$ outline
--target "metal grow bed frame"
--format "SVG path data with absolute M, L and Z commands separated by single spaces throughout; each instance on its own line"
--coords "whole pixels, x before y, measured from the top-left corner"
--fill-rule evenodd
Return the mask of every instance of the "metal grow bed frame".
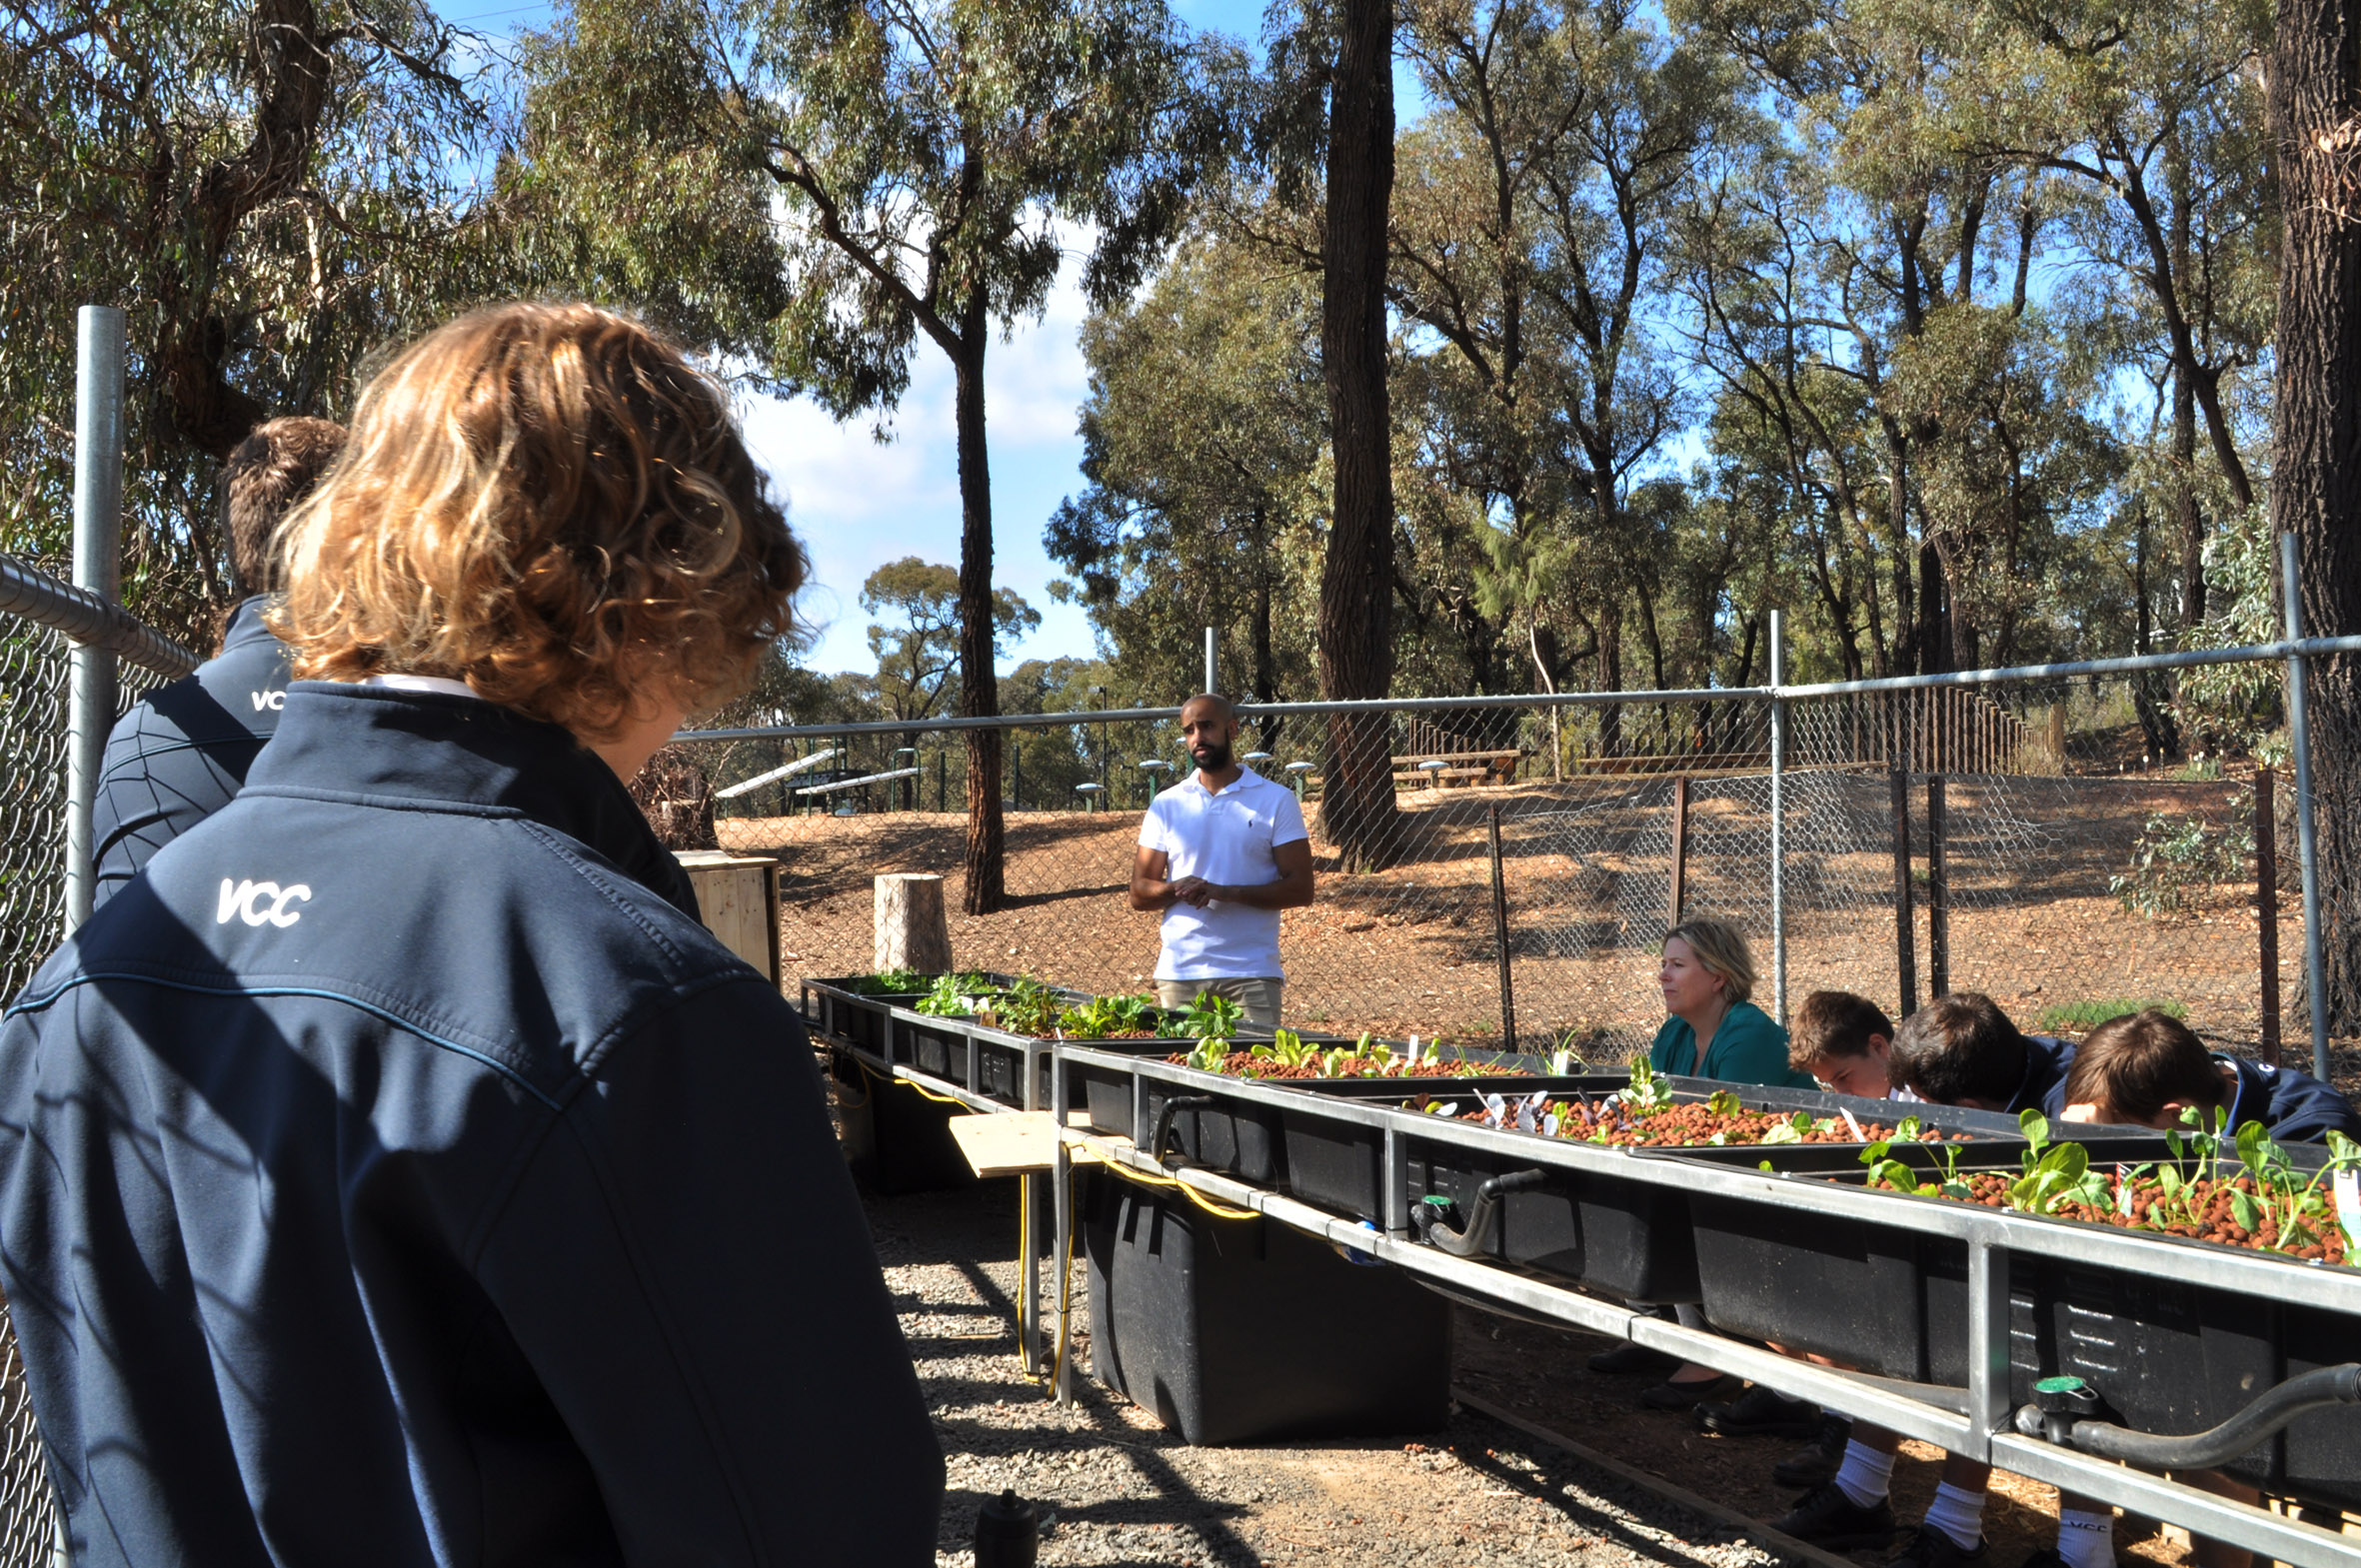
M 1052 1100 L 1065 1104 L 1069 1063 L 1133 1073 L 1137 1105 L 1151 1079 L 1198 1089 L 1216 1081 L 1223 1094 L 1378 1129 L 1383 1139 L 1383 1231 L 1202 1167 L 1170 1168 L 1126 1140 L 1071 1130 L 1060 1143 L 1054 1176 L 1055 1246 L 1062 1256 L 1073 1224 L 1068 1177 L 1075 1143 L 1099 1160 L 1152 1174 L 1400 1267 L 1454 1291 L 1659 1350 L 1807 1397 L 1995 1467 L 2156 1516 L 2304 1568 L 2351 1568 L 2361 1551 L 2347 1536 L 2068 1448 L 2016 1434 L 2010 1384 L 2010 1261 L 2012 1254 L 2171 1277 L 2184 1283 L 2361 1317 L 2361 1280 L 2347 1270 L 1960 1204 L 1924 1204 L 1898 1214 L 1899 1197 L 1812 1179 L 1656 1155 L 1644 1157 L 1323 1096 L 1066 1044 L 1052 1053 Z M 1970 1377 L 1965 1389 L 1913 1383 L 1820 1367 L 1669 1322 L 1493 1261 L 1457 1257 L 1411 1239 L 1405 1129 L 1431 1140 L 1439 1136 L 1525 1164 L 1592 1172 L 1877 1225 L 1899 1225 L 1964 1242 L 1968 1260 Z M 1062 1362 L 1053 1375 L 1060 1397 L 1069 1397 L 1071 1368 Z M 1071 1281 L 1060 1280 L 1058 1309 L 1069 1312 Z

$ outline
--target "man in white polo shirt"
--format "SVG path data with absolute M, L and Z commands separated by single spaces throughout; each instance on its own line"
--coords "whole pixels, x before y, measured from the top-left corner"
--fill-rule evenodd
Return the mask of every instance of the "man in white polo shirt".
M 1312 902 L 1313 868 L 1307 833 L 1292 790 L 1256 775 L 1232 759 L 1239 723 L 1227 698 L 1200 694 L 1181 708 L 1181 733 L 1197 769 L 1154 798 L 1143 819 L 1130 892 L 1132 908 L 1163 911 L 1162 948 L 1155 976 L 1162 1004 L 1178 1009 L 1207 990 L 1239 1003 L 1250 1023 L 1266 1028 L 1278 1025 L 1282 974 L 1278 951 L 1279 910 Z

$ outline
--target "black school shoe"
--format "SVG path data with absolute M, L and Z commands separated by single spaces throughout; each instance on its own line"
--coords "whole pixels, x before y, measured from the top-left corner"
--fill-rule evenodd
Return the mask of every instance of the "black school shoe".
M 1811 1401 L 1784 1397 L 1769 1387 L 1757 1384 L 1729 1403 L 1701 1404 L 1697 1407 L 1698 1422 L 1705 1430 L 1724 1436 L 1769 1436 L 1813 1440 L 1820 1432 L 1822 1421 L 1820 1408 Z
M 1641 1405 L 1646 1408 L 1667 1411 L 1691 1409 L 1701 1401 L 1710 1400 L 1735 1392 L 1740 1385 L 1737 1378 L 1729 1374 L 1720 1374 L 1713 1377 L 1687 1382 L 1668 1379 L 1642 1391 L 1638 1397 Z
M 1833 1481 L 1850 1438 L 1851 1421 L 1842 1415 L 1824 1414 L 1813 1444 L 1773 1466 L 1772 1476 L 1777 1485 L 1806 1491 Z
M 1838 1552 L 1889 1546 L 1898 1529 L 1888 1500 L 1881 1499 L 1872 1507 L 1857 1506 L 1832 1481 L 1806 1494 L 1789 1513 L 1772 1522 L 1770 1528 L 1804 1542 Z
M 1972 1550 L 1963 1549 L 1945 1532 L 1938 1528 L 1922 1524 L 1917 1529 L 1908 1545 L 1886 1564 L 1886 1568 L 1964 1568 L 1985 1563 L 1988 1555 L 1986 1544 L 1981 1538 Z M 2025 1568 L 2045 1568 L 2041 1560 L 2047 1558 L 2046 1568 L 2063 1568 L 2054 1553 L 2045 1550 L 2028 1559 Z
M 1679 1357 L 1638 1344 L 1627 1342 L 1611 1349 L 1591 1355 L 1586 1363 L 1590 1371 L 1612 1375 L 1646 1375 L 1662 1377 L 1681 1365 Z

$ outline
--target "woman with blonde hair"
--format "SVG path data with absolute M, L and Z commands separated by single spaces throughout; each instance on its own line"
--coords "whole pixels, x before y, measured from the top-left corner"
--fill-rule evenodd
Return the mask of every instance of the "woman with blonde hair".
M 1662 941 L 1658 982 L 1669 1015 L 1652 1042 L 1647 1059 L 1655 1072 L 1740 1083 L 1814 1088 L 1815 1079 L 1789 1066 L 1787 1032 L 1749 999 L 1757 976 L 1745 938 L 1735 926 L 1717 919 L 1695 918 L 1672 925 Z M 1678 1410 L 1738 1387 L 1738 1380 L 1637 1344 L 1626 1344 L 1590 1357 L 1591 1369 L 1609 1373 L 1668 1373 L 1664 1380 L 1641 1392 L 1640 1401 L 1650 1408 Z M 1676 1313 L 1685 1325 L 1703 1329 L 1705 1322 L 1697 1308 L 1682 1304 Z
M 1739 1083 L 1814 1088 L 1815 1080 L 1789 1065 L 1786 1031 L 1750 1000 L 1757 976 L 1746 940 L 1737 927 L 1716 918 L 1693 918 L 1671 926 L 1661 943 L 1658 982 L 1669 1015 L 1650 1045 L 1649 1060 L 1656 1071 Z
M 503 305 L 467 315 L 412 344 L 365 389 L 341 464 L 287 526 L 288 597 L 275 622 L 296 663 L 279 727 L 235 801 L 165 847 L 48 961 L 0 1026 L 0 1267 L 75 1562 L 383 1565 L 933 1563 L 944 1466 L 796 1013 L 774 987 L 647 883 L 667 862 L 623 784 L 689 712 L 732 695 L 790 620 L 805 561 L 713 382 L 645 326 L 590 306 Z

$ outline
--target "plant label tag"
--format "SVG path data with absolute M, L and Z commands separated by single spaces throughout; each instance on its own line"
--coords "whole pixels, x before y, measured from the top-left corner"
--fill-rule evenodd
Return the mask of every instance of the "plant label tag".
M 2134 1193 L 2132 1185 L 2125 1177 L 2123 1165 L 2117 1164 L 2115 1172 L 2117 1184 L 2117 1201 L 2116 1205 L 2118 1212 L 2127 1217 L 2133 1215 Z
M 1571 1053 L 1564 1050 L 1553 1051 L 1550 1061 L 1552 1075 L 1562 1076 L 1571 1075 Z
M 2343 1230 L 2348 1248 L 2361 1252 L 2361 1174 L 2349 1168 L 2336 1171 L 2333 1186 L 2338 1222 Z
M 1557 1136 L 1561 1124 L 1559 1116 L 1556 1112 L 1550 1112 L 1544 1117 L 1542 1129 L 1545 1134 L 1551 1137 Z
M 1860 1124 L 1849 1109 L 1840 1107 L 1840 1113 L 1852 1135 L 1853 1141 L 1858 1142 L 1868 1141 Z
M 1514 1123 L 1515 1130 L 1529 1133 L 1536 1130 L 1533 1105 L 1526 1101 L 1518 1100 Z

